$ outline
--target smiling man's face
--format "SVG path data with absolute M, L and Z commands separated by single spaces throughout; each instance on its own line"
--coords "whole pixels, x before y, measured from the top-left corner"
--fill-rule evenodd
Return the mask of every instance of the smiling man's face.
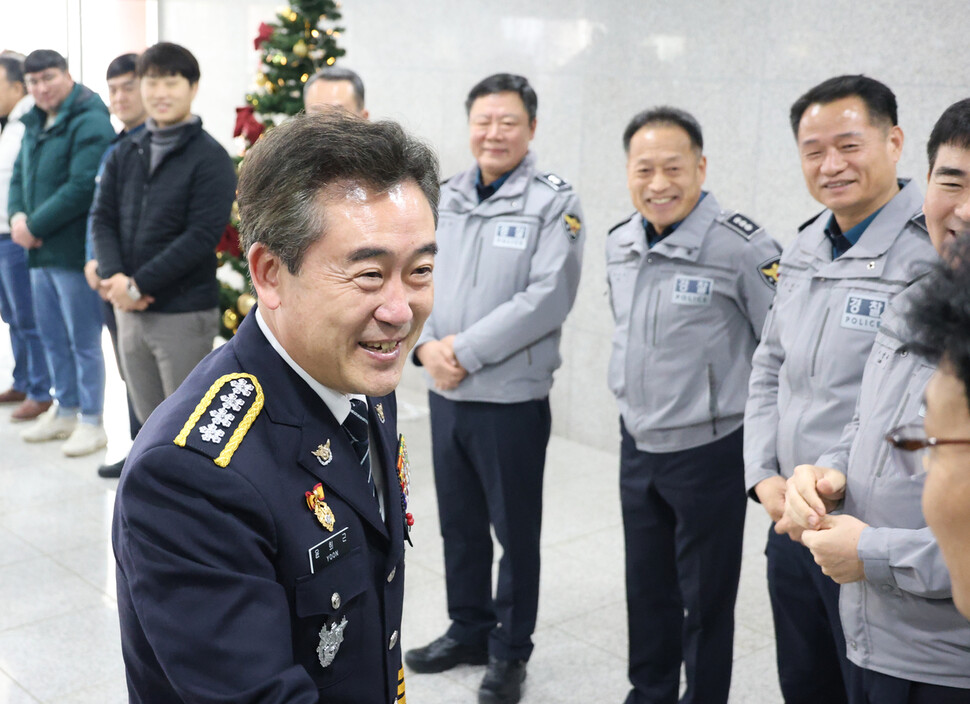
M 934 163 L 929 174 L 926 194 L 923 209 L 930 238 L 937 252 L 943 256 L 948 245 L 960 235 L 970 233 L 970 151 L 961 147 L 948 144 L 939 146 Z
M 843 232 L 857 224 L 888 202 L 898 190 L 896 178 L 896 164 L 901 154 L 903 135 L 899 127 L 872 123 L 866 103 L 860 97 L 850 96 L 826 104 L 814 103 L 806 109 L 799 123 L 797 140 L 803 174 L 809 191 L 816 200 L 832 211 Z
M 260 305 L 279 342 L 296 363 L 323 385 L 339 392 L 383 396 L 397 386 L 408 354 L 417 340 L 432 307 L 435 224 L 429 201 L 415 182 L 403 182 L 378 195 L 362 187 L 328 188 L 319 196 L 318 207 L 324 208 L 325 232 L 307 251 L 297 274 L 292 274 L 280 263 L 272 278 L 272 290 L 259 290 Z
M 699 200 L 706 175 L 706 158 L 692 145 L 688 133 L 679 126 L 662 123 L 645 125 L 631 137 L 627 163 L 628 188 L 635 208 L 659 232 L 688 216 Z

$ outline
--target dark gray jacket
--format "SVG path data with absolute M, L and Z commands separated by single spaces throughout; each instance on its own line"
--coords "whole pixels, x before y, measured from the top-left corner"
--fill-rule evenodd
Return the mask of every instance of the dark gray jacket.
M 174 313 L 211 309 L 219 306 L 219 287 L 215 274 L 217 262 L 215 249 L 229 220 L 236 187 L 235 169 L 225 149 L 201 128 L 201 120 L 185 126 L 178 143 L 154 169 L 150 169 L 150 131 L 144 130 L 120 141 L 106 160 L 91 218 L 93 243 L 100 274 L 104 279 L 120 272 L 133 277 L 141 292 L 155 298 L 148 311 Z

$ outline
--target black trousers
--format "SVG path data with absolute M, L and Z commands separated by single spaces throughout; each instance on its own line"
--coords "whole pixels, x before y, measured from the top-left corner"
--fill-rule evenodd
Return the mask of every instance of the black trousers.
M 686 666 L 687 688 L 682 702 L 693 704 L 724 704 L 728 699 L 733 655 L 734 609 L 740 573 L 744 519 L 747 499 L 744 491 L 741 429 L 710 444 L 672 453 L 640 452 L 621 422 L 620 486 L 626 550 L 626 579 L 629 639 L 629 677 L 633 687 L 626 700 L 627 704 L 672 704 L 678 701 L 681 662 Z
M 542 489 L 545 456 L 551 428 L 551 415 L 548 399 L 508 404 L 451 401 L 433 393 L 429 393 L 434 471 L 445 562 L 448 611 L 452 622 L 447 635 L 466 644 L 487 642 L 491 656 L 507 660 L 528 660 L 533 648 L 531 636 L 535 628 L 539 590 Z M 492 566 L 493 548 L 491 528 L 501 546 L 496 594 L 492 597 Z
M 846 687 L 849 663 L 846 657 L 846 645 L 839 614 L 839 585 L 824 575 L 807 548 L 784 535 L 775 534 L 773 527 L 769 531 L 766 552 L 769 593 L 775 626 L 777 663 L 781 690 L 786 704 L 844 704 L 848 701 Z
M 970 689 L 962 689 L 906 680 L 859 667 L 849 661 L 849 686 L 851 691 L 853 704 L 970 704 Z

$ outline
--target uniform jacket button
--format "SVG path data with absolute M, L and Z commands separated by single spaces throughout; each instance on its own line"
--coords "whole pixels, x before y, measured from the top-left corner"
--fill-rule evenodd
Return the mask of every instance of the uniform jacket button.
M 341 602 L 341 598 L 339 592 L 334 592 L 331 598 L 331 604 L 334 609 L 339 609 Z
M 396 567 L 394 567 L 390 572 L 387 577 L 387 582 L 390 583 L 393 581 L 396 575 Z
M 393 650 L 393 649 L 397 643 L 398 639 L 398 631 L 394 630 L 391 635 L 389 639 L 388 650 Z

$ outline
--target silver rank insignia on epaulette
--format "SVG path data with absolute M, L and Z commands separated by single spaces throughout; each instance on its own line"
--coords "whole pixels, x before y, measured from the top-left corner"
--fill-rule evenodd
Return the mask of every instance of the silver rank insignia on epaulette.
M 335 623 L 328 626 L 324 625 L 321 629 L 319 634 L 320 640 L 317 650 L 319 660 L 323 668 L 328 667 L 333 661 L 344 638 L 344 631 L 348 624 L 345 615 L 339 623 Z
M 222 467 L 227 466 L 249 429 L 263 407 L 264 399 L 262 388 L 254 375 L 243 373 L 235 373 L 222 376 L 213 383 L 200 401 L 174 441 L 176 445 L 193 449 L 213 459 L 214 463 Z
M 742 214 L 736 212 L 728 217 L 721 219 L 722 223 L 746 239 L 750 239 L 761 227 Z
M 536 175 L 537 180 L 541 181 L 555 191 L 563 191 L 571 188 L 571 185 L 559 176 L 551 172 L 545 172 Z

